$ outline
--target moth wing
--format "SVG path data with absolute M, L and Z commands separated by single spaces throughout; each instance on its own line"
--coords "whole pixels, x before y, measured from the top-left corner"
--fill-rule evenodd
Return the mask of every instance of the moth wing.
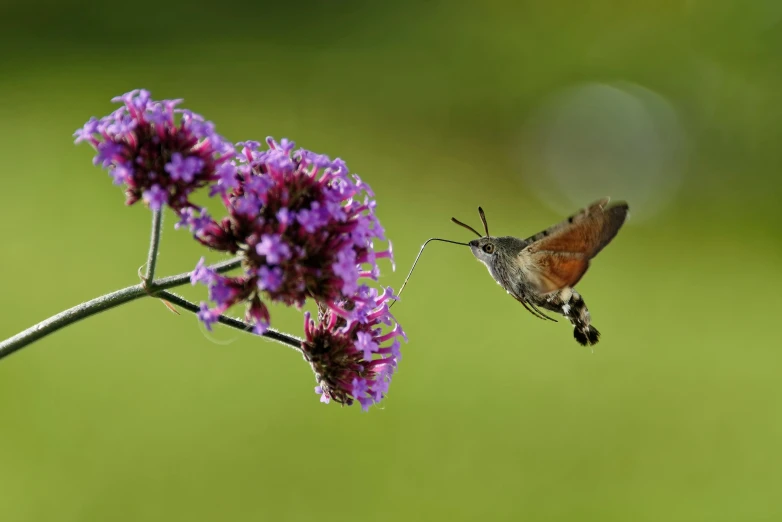
M 565 287 L 572 287 L 580 280 L 589 267 L 589 263 L 616 235 L 626 219 L 628 206 L 624 201 L 608 207 L 608 197 L 593 204 L 560 223 L 534 236 L 535 240 L 521 251 L 518 257 L 520 265 L 528 280 L 540 293 L 549 293 Z
M 589 205 L 581 209 L 562 221 L 524 240 L 528 243 L 531 243 L 552 235 L 556 232 L 568 227 L 585 219 L 591 214 L 602 210 L 608 205 L 610 198 L 606 197 Z
M 526 279 L 538 293 L 543 294 L 554 292 L 563 288 L 575 286 L 587 270 L 589 265 L 589 260 L 575 255 L 557 253 L 559 254 L 535 253 L 529 255 L 525 258 L 523 254 L 520 256 L 522 261 Z

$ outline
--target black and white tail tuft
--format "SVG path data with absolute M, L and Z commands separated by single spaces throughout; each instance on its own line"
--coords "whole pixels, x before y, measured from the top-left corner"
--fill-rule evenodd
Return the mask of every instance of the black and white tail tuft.
M 584 346 L 590 346 L 595 344 L 599 341 L 600 333 L 595 327 L 590 324 L 590 315 L 586 305 L 581 296 L 573 290 L 569 303 L 564 306 L 565 314 L 574 326 L 574 337 L 578 343 Z

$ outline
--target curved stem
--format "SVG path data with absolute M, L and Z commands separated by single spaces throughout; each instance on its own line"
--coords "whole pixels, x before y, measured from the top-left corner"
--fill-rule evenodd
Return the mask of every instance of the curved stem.
M 119 290 L 80 304 L 53 316 L 27 329 L 12 337 L 0 342 L 0 359 L 4 358 L 37 340 L 64 327 L 101 312 L 139 298 L 151 295 L 143 283 Z M 190 272 L 153 281 L 152 288 L 157 291 L 184 285 L 190 282 Z M 227 272 L 241 265 L 241 259 L 235 258 L 211 266 L 210 268 L 219 273 Z
M 149 249 L 146 267 L 146 272 L 143 280 L 148 287 L 153 280 L 154 280 L 160 241 L 162 218 L 162 208 L 153 212 L 152 219 L 152 225 Z
M 295 349 L 301 352 L 301 347 L 302 339 L 269 328 L 262 336 Z M 167 291 L 160 291 L 155 293 L 155 297 L 158 297 L 187 310 L 193 313 L 198 313 L 200 310 L 199 306 L 177 295 Z M 223 315 L 218 316 L 218 322 L 225 325 L 248 333 L 252 333 L 253 326 L 237 319 Z

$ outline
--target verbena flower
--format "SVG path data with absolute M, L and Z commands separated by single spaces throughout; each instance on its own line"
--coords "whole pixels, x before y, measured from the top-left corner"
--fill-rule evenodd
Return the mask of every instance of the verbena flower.
M 248 302 L 247 318 L 261 334 L 269 326 L 269 312 L 260 297 L 262 293 L 272 301 L 300 307 L 308 297 L 335 308 L 348 297 L 356 293 L 363 278 L 378 280 L 378 258 L 389 258 L 393 262 L 390 241 L 387 251 L 375 251 L 373 241 L 385 239 L 384 231 L 375 214 L 376 203 L 372 191 L 357 175 L 350 176 L 345 162 L 302 149 L 292 152 L 294 143 L 284 139 L 279 143 L 268 137 L 269 149 L 261 151 L 259 142 L 245 142 L 236 145 L 242 149 L 233 162 L 220 166 L 219 180 L 211 189 L 212 195 L 220 195 L 229 215 L 216 222 L 205 210 L 185 209 L 178 227 L 188 226 L 201 243 L 213 249 L 243 256 L 243 274 L 233 277 L 199 273 L 194 280 L 208 285 L 213 314 L 218 314 L 237 303 Z M 204 312 L 207 325 L 212 316 Z
M 233 146 L 214 131 L 214 125 L 199 115 L 188 110 L 175 108 L 182 100 L 153 101 L 147 90 L 134 90 L 111 100 L 125 104 L 109 115 L 99 119 L 93 117 L 80 129 L 75 132 L 75 143 L 88 142 L 98 151 L 93 162 L 107 169 L 115 185 L 124 185 L 127 206 L 141 199 L 153 210 L 158 210 L 165 204 L 177 211 L 192 206 L 187 197 L 195 190 L 219 180 L 220 168 L 235 155 Z
M 327 403 L 332 400 L 344 405 L 351 405 L 357 400 L 365 412 L 369 406 L 382 400 L 387 393 L 392 376 L 401 357 L 400 338 L 406 341 L 407 337 L 389 310 L 388 301 L 396 299 L 389 287 L 381 295 L 373 288 L 361 284 L 356 294 L 346 301 L 338 308 L 320 306 L 317 324 L 305 313 L 305 328 L 306 338 L 302 345 L 303 356 L 311 364 L 317 380 L 316 393 L 321 394 L 321 402 Z

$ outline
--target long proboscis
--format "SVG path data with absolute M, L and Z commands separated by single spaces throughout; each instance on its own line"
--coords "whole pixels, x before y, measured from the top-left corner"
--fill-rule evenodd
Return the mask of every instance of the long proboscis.
M 438 241 L 452 244 L 465 246 L 469 246 L 469 244 L 440 238 L 430 238 L 423 244 L 419 252 L 414 261 L 412 266 L 399 291 L 397 297 L 401 296 L 401 294 L 409 280 L 423 252 L 425 248 L 430 242 L 434 241 Z M 397 301 L 396 299 L 389 306 L 389 310 Z

